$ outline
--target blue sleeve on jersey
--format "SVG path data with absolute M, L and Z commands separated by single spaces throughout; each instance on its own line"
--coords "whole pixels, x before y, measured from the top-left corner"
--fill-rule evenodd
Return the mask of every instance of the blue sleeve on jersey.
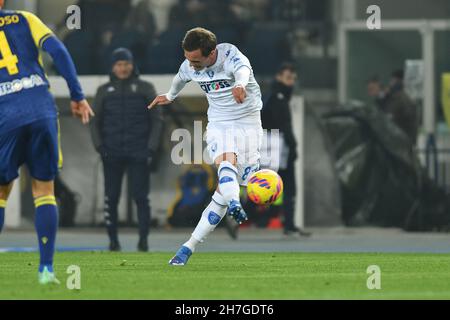
M 76 101 L 80 101 L 85 98 L 80 84 L 78 80 L 75 66 L 71 57 L 63 43 L 60 40 L 53 36 L 51 36 L 44 41 L 42 45 L 42 49 L 47 52 L 51 56 L 56 67 L 58 71 L 61 75 L 66 81 L 68 85 L 70 92 L 71 100 Z

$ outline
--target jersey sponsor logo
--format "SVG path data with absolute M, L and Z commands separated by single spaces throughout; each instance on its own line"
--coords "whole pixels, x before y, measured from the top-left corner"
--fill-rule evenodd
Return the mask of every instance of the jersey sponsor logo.
M 208 76 L 212 79 L 214 76 L 214 71 L 208 71 L 206 72 Z
M 231 83 L 227 80 L 218 80 L 214 81 L 204 82 L 199 82 L 199 84 L 201 88 L 205 93 L 209 93 L 212 91 L 218 91 L 221 89 L 223 89 L 231 87 Z
M 48 84 L 39 76 L 40 75 L 34 74 L 29 77 L 25 77 L 20 79 L 16 79 L 12 81 L 0 83 L 0 96 L 4 96 L 9 94 L 16 93 L 25 89 L 28 89 L 39 86 L 44 86 Z

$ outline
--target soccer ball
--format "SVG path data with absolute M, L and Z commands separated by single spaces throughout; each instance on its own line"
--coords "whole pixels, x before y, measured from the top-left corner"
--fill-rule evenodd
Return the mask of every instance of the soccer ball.
M 280 176 L 274 171 L 268 169 L 264 169 L 254 173 L 249 179 L 247 186 L 247 190 L 248 198 L 253 202 L 259 205 L 266 205 L 270 204 L 274 202 L 279 198 L 283 191 L 283 182 Z

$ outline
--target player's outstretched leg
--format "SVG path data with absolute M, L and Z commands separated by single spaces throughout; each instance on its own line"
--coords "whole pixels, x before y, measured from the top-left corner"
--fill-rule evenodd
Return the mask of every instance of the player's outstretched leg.
M 190 239 L 182 245 L 175 255 L 169 262 L 170 265 L 185 265 L 192 254 L 195 250 L 197 244 L 203 241 L 209 233 L 213 231 L 225 215 L 227 210 L 227 205 L 222 195 L 216 191 L 212 197 L 212 200 L 203 212 L 201 218 Z
M 240 224 L 248 219 L 246 214 L 243 209 L 241 204 L 239 195 L 240 187 L 238 181 L 238 171 L 236 167 L 229 161 L 225 160 L 220 163 L 218 171 L 218 175 L 219 183 L 218 188 L 229 208 L 228 213 Z
M 45 190 L 48 192 L 34 192 L 35 214 L 35 226 L 37 234 L 40 254 L 40 262 L 38 272 L 38 277 L 39 283 L 44 284 L 52 283 L 59 284 L 59 281 L 56 279 L 53 268 L 53 259 L 55 248 L 56 235 L 58 224 L 58 212 L 56 200 L 53 191 L 53 186 L 52 182 L 39 182 L 34 185 L 38 185 L 37 189 L 42 191 Z

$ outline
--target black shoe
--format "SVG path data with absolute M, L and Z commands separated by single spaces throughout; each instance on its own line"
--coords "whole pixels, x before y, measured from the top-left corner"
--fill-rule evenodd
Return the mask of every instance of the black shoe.
M 113 252 L 117 252 L 121 251 L 121 247 L 119 242 L 117 241 L 111 241 L 109 246 L 109 250 Z
M 238 236 L 239 224 L 235 222 L 235 221 L 232 217 L 227 215 L 225 218 L 225 225 L 227 232 L 232 239 L 235 240 L 239 237 Z
M 148 252 L 149 248 L 148 245 L 148 241 L 145 237 L 145 239 L 140 239 L 137 246 L 138 251 L 143 252 Z

